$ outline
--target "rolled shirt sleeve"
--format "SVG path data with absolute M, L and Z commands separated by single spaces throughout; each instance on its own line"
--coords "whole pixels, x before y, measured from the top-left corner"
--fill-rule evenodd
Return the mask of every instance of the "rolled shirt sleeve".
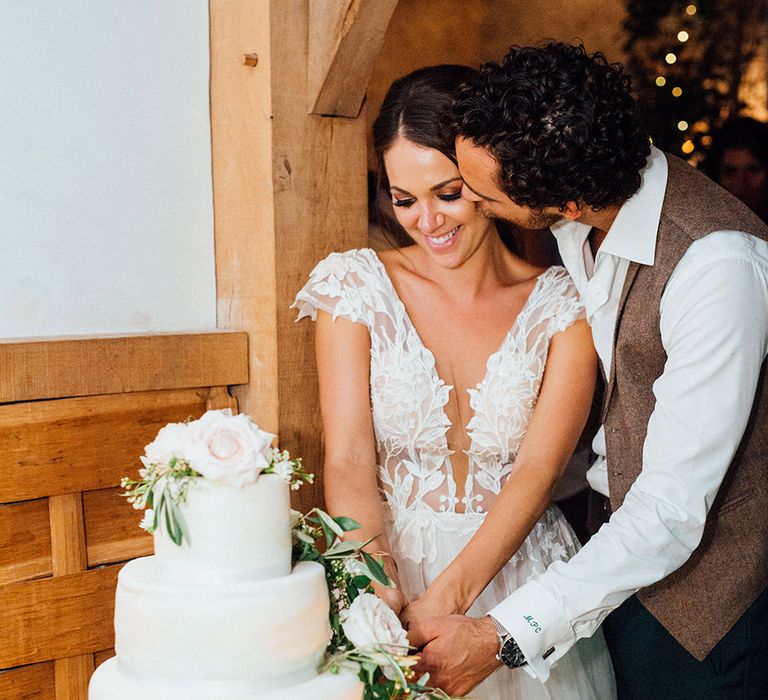
M 528 582 L 489 612 L 513 635 L 529 663 L 529 672 L 544 682 L 551 666 L 580 638 L 592 635 L 608 613 L 639 589 L 659 581 L 684 564 L 700 542 L 708 512 L 742 438 L 752 407 L 757 384 L 768 346 L 768 246 L 754 238 L 737 232 L 719 232 L 697 242 L 689 249 L 670 280 L 661 302 L 661 337 L 667 356 L 664 372 L 652 386 L 657 402 L 649 421 L 643 453 L 643 470 L 610 520 L 569 562 L 554 562 L 540 578 Z

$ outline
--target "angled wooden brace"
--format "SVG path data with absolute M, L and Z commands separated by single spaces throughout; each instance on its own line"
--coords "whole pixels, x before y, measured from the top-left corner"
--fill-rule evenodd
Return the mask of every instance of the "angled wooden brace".
M 387 27 L 397 4 L 397 0 L 309 0 L 308 82 L 309 112 L 314 114 L 355 118 L 359 115 L 376 58 L 382 46 Z

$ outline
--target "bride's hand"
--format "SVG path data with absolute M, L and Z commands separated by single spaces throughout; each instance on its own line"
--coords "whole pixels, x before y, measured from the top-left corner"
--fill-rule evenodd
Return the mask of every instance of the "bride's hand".
M 427 590 L 421 597 L 406 606 L 400 615 L 401 621 L 406 629 L 412 624 L 430 618 L 462 613 L 464 612 L 455 601 L 438 595 Z

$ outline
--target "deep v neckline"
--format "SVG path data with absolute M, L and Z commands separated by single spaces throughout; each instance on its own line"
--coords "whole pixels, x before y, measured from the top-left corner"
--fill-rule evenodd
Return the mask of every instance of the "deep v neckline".
M 447 384 L 440 376 L 437 370 L 437 363 L 435 355 L 422 339 L 383 262 L 374 249 L 367 249 L 371 255 L 379 269 L 384 280 L 409 329 L 417 340 L 421 349 L 427 354 L 431 361 L 433 377 L 437 380 L 438 385 L 447 387 L 451 392 L 456 386 Z M 479 382 L 473 387 L 466 387 L 467 392 L 479 391 L 489 377 L 493 360 L 504 350 L 512 336 L 517 332 L 519 320 L 529 308 L 531 301 L 539 292 L 542 285 L 542 280 L 555 268 L 549 267 L 538 275 L 535 283 L 530 293 L 505 334 L 498 348 L 489 355 L 485 362 L 485 373 Z M 454 425 L 448 418 L 443 406 L 442 410 L 445 418 L 449 425 Z M 464 427 L 468 429 L 474 416 L 472 411 L 468 424 Z

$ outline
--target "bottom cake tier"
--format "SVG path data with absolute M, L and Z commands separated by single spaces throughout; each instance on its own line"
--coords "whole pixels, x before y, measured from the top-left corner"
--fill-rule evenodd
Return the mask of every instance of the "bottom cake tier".
M 241 683 L 227 683 L 203 684 L 186 681 L 133 676 L 122 672 L 118 660 L 113 657 L 100 665 L 92 677 L 89 688 L 88 700 L 361 700 L 364 688 L 358 678 L 350 673 L 322 674 L 301 683 L 271 691 L 260 692 Z

